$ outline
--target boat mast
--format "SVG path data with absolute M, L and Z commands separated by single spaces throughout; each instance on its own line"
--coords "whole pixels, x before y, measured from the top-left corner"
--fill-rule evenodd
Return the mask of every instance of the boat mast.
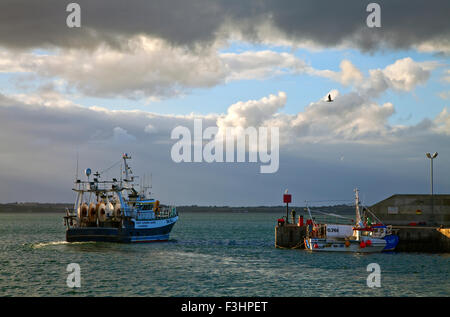
M 76 162 L 76 176 L 75 178 L 76 182 L 78 180 L 78 176 L 79 162 L 79 156 L 78 151 L 77 149 Z
M 77 191 L 77 190 L 80 190 L 80 182 L 78 178 L 79 160 L 78 150 L 77 149 L 76 162 L 76 172 L 74 184 L 74 190 L 78 192 L 77 193 L 77 197 L 74 206 L 74 211 L 78 213 L 78 209 L 80 197 L 80 192 Z
M 128 201 L 130 197 L 130 194 L 133 194 L 134 188 L 133 190 L 133 185 L 129 183 L 134 181 L 134 177 L 128 174 L 132 174 L 131 168 L 128 166 L 127 159 L 131 159 L 131 155 L 130 157 L 126 152 L 122 156 L 124 163 L 124 169 L 123 173 L 125 174 L 125 179 L 123 179 L 124 185 L 118 193 L 119 200 L 123 209 L 124 216 L 128 216 L 128 205 L 121 193 L 121 192 L 124 188 L 125 190 L 128 195 Z
M 128 180 L 128 168 L 127 161 L 125 161 L 129 158 L 127 154 L 125 152 L 122 157 L 124 162 L 124 171 L 125 177 L 124 181 L 127 182 Z
M 133 180 L 133 176 L 129 177 L 129 172 L 132 173 L 131 169 L 128 165 L 127 163 L 127 159 L 131 159 L 131 155 L 130 157 L 126 152 L 124 155 L 123 153 L 124 168 L 125 178 L 124 180 L 127 184 L 127 190 L 128 188 L 129 190 L 128 185 L 130 181 L 132 182 Z
M 355 192 L 355 197 L 356 221 L 356 226 L 360 226 L 359 225 L 361 221 L 361 216 L 359 208 L 359 203 L 360 205 L 359 198 L 359 191 L 356 187 Z
M 310 219 L 312 222 L 315 227 L 316 225 L 314 222 L 313 218 L 311 214 L 311 211 L 308 205 L 308 203 L 305 199 L 305 202 L 306 208 L 309 214 Z

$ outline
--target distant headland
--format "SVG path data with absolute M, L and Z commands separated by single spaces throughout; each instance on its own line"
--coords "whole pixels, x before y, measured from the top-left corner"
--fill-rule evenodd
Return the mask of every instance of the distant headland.
M 222 206 L 204 206 L 192 205 L 177 206 L 178 213 L 189 212 L 215 212 L 238 213 L 253 213 L 258 212 L 280 214 L 282 215 L 286 213 L 286 206 L 260 206 L 244 207 Z M 73 204 L 67 203 L 48 203 L 26 202 L 18 202 L 16 203 L 12 203 L 0 204 L 0 213 L 58 213 L 65 214 L 65 208 L 73 208 Z M 336 205 L 332 206 L 309 207 L 312 209 L 319 209 L 325 212 L 330 212 L 346 214 L 353 213 L 354 209 L 351 205 Z M 299 214 L 304 212 L 304 206 L 289 206 L 289 211 L 294 210 Z

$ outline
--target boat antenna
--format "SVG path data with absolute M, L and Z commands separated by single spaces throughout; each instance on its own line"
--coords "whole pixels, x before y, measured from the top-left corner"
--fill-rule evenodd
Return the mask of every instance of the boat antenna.
M 76 156 L 76 177 L 75 179 L 77 182 L 78 178 L 79 162 L 79 154 L 78 149 L 77 147 Z
M 146 186 L 145 184 L 146 176 L 144 172 L 143 177 L 144 178 L 140 178 L 140 184 L 141 196 L 145 197 L 146 193 Z
M 89 204 L 91 202 L 92 192 L 90 185 L 90 176 L 92 171 L 91 168 L 87 168 L 86 170 L 85 168 L 85 175 L 86 175 L 88 179 L 89 197 L 89 202 L 88 200 Z

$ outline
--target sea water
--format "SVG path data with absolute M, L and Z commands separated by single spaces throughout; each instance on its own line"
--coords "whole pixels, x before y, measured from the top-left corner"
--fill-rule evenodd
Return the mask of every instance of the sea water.
M 450 296 L 450 254 L 398 253 L 363 254 L 337 253 L 315 253 L 304 250 L 275 249 L 274 244 L 274 231 L 277 215 L 265 213 L 181 213 L 179 222 L 173 228 L 169 242 L 141 244 L 100 243 L 96 242 L 76 243 L 66 243 L 62 214 L 0 214 L 0 296 L 184 296 L 188 297 L 207 296 L 373 296 Z M 66 283 L 69 273 L 66 269 L 69 263 L 76 263 L 80 266 L 81 288 L 69 288 Z M 370 273 L 366 269 L 371 262 L 380 265 L 380 287 L 368 287 L 367 280 Z

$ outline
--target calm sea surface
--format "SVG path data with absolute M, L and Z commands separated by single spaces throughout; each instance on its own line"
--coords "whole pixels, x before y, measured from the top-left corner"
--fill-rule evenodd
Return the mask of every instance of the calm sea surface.
M 182 213 L 172 232 L 170 242 L 131 245 L 106 243 L 66 243 L 62 215 L 52 214 L 0 214 L 0 296 L 233 296 L 450 296 L 450 254 L 433 254 L 403 253 L 359 255 L 355 254 L 321 253 L 312 253 L 302 250 L 274 249 L 274 228 L 277 216 L 267 214 L 239 213 L 227 214 L 223 213 Z M 66 284 L 67 275 L 66 268 L 69 263 L 78 263 L 81 268 L 81 289 L 69 289 Z M 367 288 L 367 264 L 375 262 L 381 266 L 381 288 Z

